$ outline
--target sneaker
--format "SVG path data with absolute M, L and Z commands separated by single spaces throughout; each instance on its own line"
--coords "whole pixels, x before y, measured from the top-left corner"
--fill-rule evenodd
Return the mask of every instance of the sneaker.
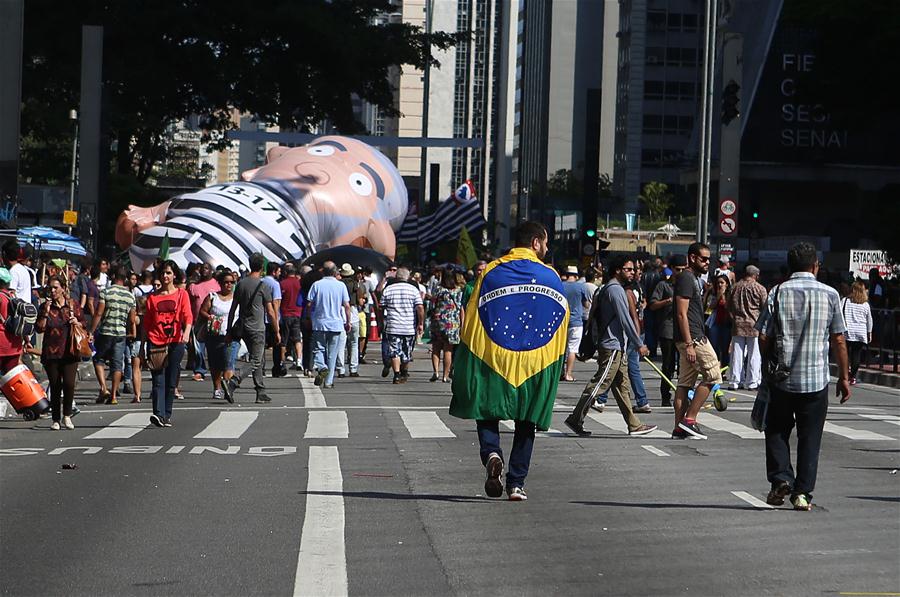
M 430 377 L 429 382 L 435 382 L 439 380 L 439 378 L 437 374 L 436 373 L 432 373 L 434 374 Z
M 75 427 L 72 421 L 70 416 L 64 416 L 63 419 L 63 426 L 67 429 L 72 431 Z
M 118 403 L 117 399 L 114 397 L 110 396 L 105 402 L 105 404 L 110 405 L 117 405 Z
M 332 389 L 334 388 L 334 384 L 327 384 L 322 386 L 324 390 L 325 389 Z
M 501 497 L 503 492 L 503 486 L 500 480 L 503 470 L 503 462 L 501 457 L 496 452 L 492 452 L 489 456 L 485 465 L 486 473 L 486 480 L 484 486 L 484 490 L 487 496 L 494 498 Z
M 358 372 L 351 372 L 348 376 L 352 378 L 356 378 L 360 377 L 360 376 Z
M 681 440 L 686 439 L 689 437 L 688 433 L 684 431 L 677 426 L 672 433 L 672 439 L 676 439 Z
M 728 389 L 732 391 L 735 391 L 739 389 L 740 388 L 739 384 L 735 383 L 731 383 L 728 385 Z
M 257 394 L 256 399 L 256 403 L 266 403 L 271 402 L 271 398 L 264 392 L 261 392 Z
M 525 501 L 528 499 L 526 493 L 523 488 L 519 487 L 512 487 L 507 490 L 508 496 L 509 501 Z
M 314 380 L 314 386 L 322 386 L 327 378 L 329 369 L 323 368 L 317 372 L 316 376 Z
M 649 404 L 644 404 L 646 405 L 639 406 L 633 409 L 633 412 L 636 413 L 647 414 L 652 413 L 652 409 Z
M 646 435 L 658 429 L 658 425 L 651 425 L 643 424 L 635 430 L 629 430 L 628 434 L 636 436 Z
M 687 420 L 683 420 L 677 426 L 687 434 L 695 439 L 704 440 L 708 439 L 706 435 L 703 434 L 700 428 L 696 422 L 688 422 Z
M 162 421 L 163 427 L 172 427 L 173 425 L 170 418 L 163 418 Z
M 194 373 L 192 377 L 193 381 L 197 382 L 201 382 L 204 380 L 204 376 L 200 373 Z
M 162 419 L 158 416 L 154 414 L 150 416 L 150 423 L 155 426 L 158 427 L 163 427 L 164 425 L 163 419 Z
M 599 413 L 600 413 L 604 412 L 605 404 L 606 403 L 598 402 L 594 402 L 591 406 L 590 408 L 594 410 Z
M 855 377 L 851 377 L 849 380 L 849 385 L 853 386 L 857 385 L 857 380 Z
M 176 388 L 174 395 L 175 398 L 179 400 L 184 400 L 185 398 L 184 396 L 179 389 Z
M 393 377 L 393 379 L 392 383 L 394 384 L 398 384 L 403 383 L 403 379 L 400 375 L 399 373 L 395 373 Z
M 73 403 L 72 411 L 72 415 L 70 416 L 74 417 L 79 414 L 80 414 L 81 410 Z
M 779 481 L 774 483 L 766 499 L 767 504 L 775 506 L 780 506 L 784 504 L 785 497 L 791 493 L 791 485 L 785 481 Z
M 224 393 L 222 389 L 217 389 L 219 390 L 214 390 L 213 397 L 214 400 L 219 400 L 224 399 Z
M 61 429 L 60 424 L 58 421 L 53 421 L 51 425 L 51 430 L 58 431 Z
M 399 382 L 401 384 L 405 384 L 408 380 L 409 379 L 408 375 L 401 374 Z
M 347 376 L 343 373 L 339 373 L 338 376 L 338 378 L 342 379 L 346 377 Z
M 746 389 L 751 391 L 758 390 L 759 386 L 758 384 L 749 384 Z
M 724 392 L 720 390 L 716 390 L 714 393 L 713 400 L 714 405 L 717 411 L 721 412 L 726 410 L 728 405 L 726 397 Z
M 231 404 L 234 404 L 234 391 L 236 387 L 233 380 L 229 380 L 222 385 L 222 391 L 224 399 Z
M 583 424 L 574 419 L 574 415 L 570 415 L 564 422 L 574 433 L 581 437 L 587 437 L 592 435 L 592 432 L 584 429 Z
M 801 511 L 810 511 L 812 508 L 812 504 L 811 497 L 807 494 L 798 494 L 791 496 L 790 500 L 794 510 Z
M 390 367 L 386 365 L 382 367 L 381 376 L 381 377 L 386 378 L 388 375 L 390 371 Z

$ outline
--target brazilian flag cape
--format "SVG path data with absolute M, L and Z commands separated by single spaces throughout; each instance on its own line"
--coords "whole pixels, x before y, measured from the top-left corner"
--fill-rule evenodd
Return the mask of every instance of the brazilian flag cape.
M 449 413 L 459 418 L 482 420 L 521 420 L 533 422 L 541 431 L 549 428 L 559 380 L 565 357 L 569 312 L 561 280 L 555 271 L 542 263 L 531 249 L 515 248 L 503 257 L 489 264 L 476 284 L 466 307 L 461 339 L 454 356 L 453 396 Z

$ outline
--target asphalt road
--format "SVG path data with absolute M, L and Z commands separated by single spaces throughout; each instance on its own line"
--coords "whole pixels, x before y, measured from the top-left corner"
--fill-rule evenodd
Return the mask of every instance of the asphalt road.
M 750 393 L 738 393 L 726 412 L 704 414 L 709 441 L 677 441 L 660 435 L 629 439 L 615 411 L 587 421 L 595 436 L 584 439 L 552 431 L 537 438 L 524 504 L 486 498 L 473 423 L 448 416 L 449 384 L 429 383 L 430 365 L 419 350 L 410 383 L 397 386 L 379 377 L 380 365 L 363 365 L 362 377 L 336 380 L 335 389 L 323 392 L 297 377 L 268 380 L 272 405 L 254 405 L 252 391 L 239 391 L 236 406 L 212 401 L 208 382 L 183 381 L 185 400 L 176 402 L 172 429 L 146 428 L 149 405 L 94 406 L 95 385 L 86 382 L 78 394 L 83 406 L 74 431 L 50 432 L 50 420 L 0 422 L 0 591 L 4 595 L 284 595 L 299 594 L 402 595 L 824 595 L 900 593 L 900 390 L 857 385 L 851 403 L 830 408 L 812 513 L 761 507 L 767 491 L 762 440 L 749 427 Z M 654 412 L 641 418 L 670 432 L 672 409 L 659 408 L 657 381 L 646 371 Z M 558 430 L 583 385 L 561 384 L 553 423 Z M 578 364 L 575 376 L 586 381 L 594 365 Z M 512 433 L 502 436 L 508 451 Z

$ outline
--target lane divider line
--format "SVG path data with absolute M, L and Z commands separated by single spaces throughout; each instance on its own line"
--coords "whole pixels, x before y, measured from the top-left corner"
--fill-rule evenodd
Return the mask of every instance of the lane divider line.
M 671 455 L 668 453 L 651 445 L 642 445 L 641 447 L 654 455 L 662 457 L 667 457 Z

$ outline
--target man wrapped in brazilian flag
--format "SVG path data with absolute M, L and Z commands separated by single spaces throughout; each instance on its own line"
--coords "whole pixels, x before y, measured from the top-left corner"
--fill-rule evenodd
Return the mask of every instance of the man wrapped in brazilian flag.
M 527 500 L 524 485 L 530 463 L 536 429 L 545 430 L 549 428 L 561 370 L 564 362 L 569 312 L 561 280 L 556 272 L 541 261 L 548 249 L 548 234 L 543 224 L 525 221 L 516 231 L 514 248 L 506 255 L 488 264 L 476 285 L 466 308 L 460 343 L 455 352 L 450 414 L 457 417 L 476 420 L 482 462 L 486 469 L 485 493 L 491 497 L 502 497 L 503 491 L 502 476 L 504 465 L 499 433 L 499 420 L 515 420 L 515 431 L 512 449 L 507 463 L 506 490 L 510 501 Z

